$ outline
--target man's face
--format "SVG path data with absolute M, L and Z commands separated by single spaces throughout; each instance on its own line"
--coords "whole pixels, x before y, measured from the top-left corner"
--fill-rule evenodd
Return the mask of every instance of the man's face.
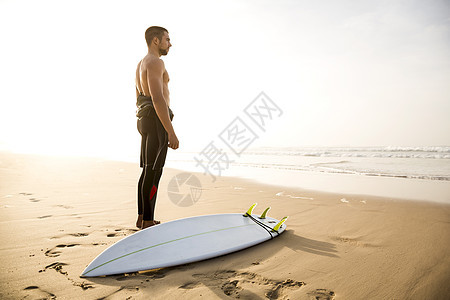
M 167 32 L 164 32 L 164 34 L 160 42 L 159 47 L 159 51 L 160 55 L 167 55 L 169 50 L 169 48 L 173 45 L 170 43 L 170 39 L 169 36 Z

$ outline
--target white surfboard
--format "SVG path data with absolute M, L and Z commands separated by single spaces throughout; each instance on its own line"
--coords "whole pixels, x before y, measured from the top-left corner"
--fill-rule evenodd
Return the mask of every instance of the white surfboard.
M 266 216 L 269 209 L 268 207 L 260 217 L 251 213 L 256 203 L 244 214 L 220 214 L 199 216 L 177 220 L 150 227 L 127 237 L 110 246 L 92 261 L 83 272 L 81 276 L 90 277 L 135 272 L 179 265 L 211 258 L 240 250 L 274 238 L 283 232 L 286 228 L 285 223 L 287 216 L 280 221 Z

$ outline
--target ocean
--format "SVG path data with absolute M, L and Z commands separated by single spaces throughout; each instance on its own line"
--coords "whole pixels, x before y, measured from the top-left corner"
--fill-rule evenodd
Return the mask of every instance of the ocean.
M 236 176 L 257 181 L 262 183 L 340 193 L 362 194 L 378 196 L 450 203 L 450 147 L 442 146 L 438 147 L 297 147 L 283 148 L 265 147 L 249 149 L 239 154 L 212 149 L 204 150 L 200 152 L 184 152 L 170 151 L 166 166 L 193 172 L 201 172 L 210 176 L 213 181 L 219 176 Z
M 369 148 L 262 148 L 246 152 L 242 155 L 242 160 L 237 161 L 235 165 L 257 168 L 271 168 L 291 170 L 329 173 L 352 174 L 367 176 L 380 176 L 387 177 L 450 181 L 450 147 L 372 147 Z

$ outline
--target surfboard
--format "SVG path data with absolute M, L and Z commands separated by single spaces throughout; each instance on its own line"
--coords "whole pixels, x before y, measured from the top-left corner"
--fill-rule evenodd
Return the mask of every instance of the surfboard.
M 150 227 L 135 233 L 113 244 L 96 257 L 85 269 L 82 273 L 81 277 L 92 277 L 136 272 L 179 265 L 203 260 L 223 255 L 244 249 L 274 238 L 284 232 L 286 228 L 285 222 L 288 217 L 278 220 L 267 216 L 270 206 L 259 216 L 252 212 L 257 203 L 254 203 L 245 214 L 239 213 L 218 214 L 198 216 L 176 220 Z

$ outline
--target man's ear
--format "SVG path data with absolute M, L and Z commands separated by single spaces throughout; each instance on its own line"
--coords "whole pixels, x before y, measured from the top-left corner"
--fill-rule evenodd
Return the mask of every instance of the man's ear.
M 160 43 L 160 39 L 158 37 L 154 37 L 152 41 L 152 43 L 155 43 L 153 44 L 158 45 Z

